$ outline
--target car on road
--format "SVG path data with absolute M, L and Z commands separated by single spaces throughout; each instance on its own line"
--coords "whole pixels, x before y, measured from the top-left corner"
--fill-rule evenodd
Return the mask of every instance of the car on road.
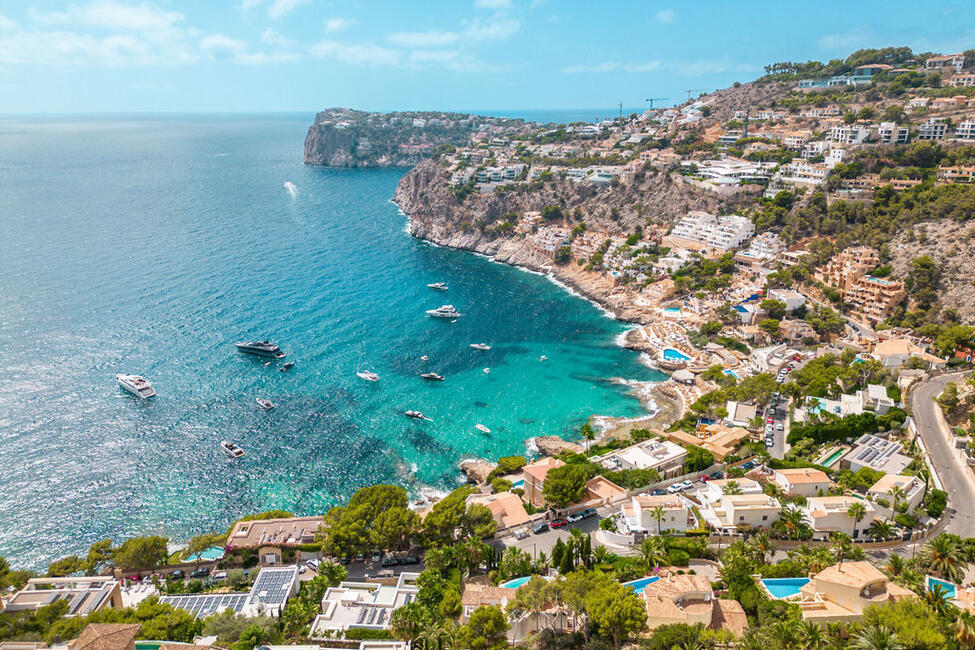
M 574 523 L 595 515 L 596 515 L 596 510 L 593 508 L 588 508 L 581 511 L 567 516 L 566 518 L 570 523 Z
M 420 557 L 412 555 L 408 555 L 399 559 L 398 564 L 404 566 L 411 565 L 415 565 L 420 563 Z
M 176 570 L 169 574 L 169 578 L 174 579 L 182 579 L 186 576 L 182 570 Z
M 210 569 L 207 567 L 199 567 L 190 573 L 189 577 L 195 579 L 199 579 L 207 577 L 210 575 Z
M 546 522 L 541 522 L 532 527 L 533 534 L 537 535 L 549 530 L 549 524 Z
M 654 496 L 657 496 L 665 494 L 665 490 L 661 489 L 653 489 L 650 494 Z
M 211 576 L 212 580 L 219 581 L 227 579 L 227 571 L 218 571 Z
M 770 437 L 766 437 L 764 442 L 766 447 L 770 448 L 774 446 L 774 439 Z
M 742 464 L 741 468 L 745 470 L 749 470 L 755 467 L 756 465 L 755 461 L 751 460 L 749 460 Z
M 399 559 L 395 557 L 391 556 L 386 556 L 388 557 L 383 558 L 381 562 L 381 567 L 390 567 L 399 565 Z
M 569 522 L 563 518 L 553 520 L 550 524 L 551 528 L 555 529 L 565 527 Z
M 682 489 L 681 485 L 679 483 L 677 484 L 673 484 L 669 486 L 668 486 L 666 490 L 668 494 L 674 494 L 681 491 Z
M 380 551 L 376 551 L 372 554 L 371 561 L 374 562 L 379 562 L 382 558 L 382 552 Z
M 529 533 L 527 529 L 522 528 L 515 531 L 515 538 L 519 540 L 527 539 L 529 537 Z
M 694 482 L 690 480 L 685 480 L 680 483 L 681 489 L 684 490 L 690 489 L 694 486 Z
M 718 480 L 723 478 L 724 477 L 724 473 L 720 471 L 715 471 L 709 475 L 709 478 L 713 480 Z
M 784 429 L 783 423 L 780 422 L 776 424 L 776 430 L 779 431 L 783 431 Z

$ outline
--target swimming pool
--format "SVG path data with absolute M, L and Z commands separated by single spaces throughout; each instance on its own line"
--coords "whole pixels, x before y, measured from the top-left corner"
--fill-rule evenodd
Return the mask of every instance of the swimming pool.
M 956 594 L 956 586 L 952 583 L 930 576 L 926 576 L 926 587 L 928 591 L 932 591 L 934 585 L 942 587 L 947 598 L 954 598 Z
M 642 578 L 634 581 L 623 583 L 623 585 L 632 588 L 637 595 L 642 594 L 646 586 L 659 580 L 659 576 L 654 576 L 652 577 Z
M 842 448 L 838 448 L 828 456 L 822 460 L 818 463 L 828 468 L 832 463 L 833 463 L 841 456 L 842 456 L 845 450 Z
M 522 488 L 524 487 L 524 479 L 518 479 L 512 483 L 512 487 L 513 489 Z
M 681 310 L 682 311 L 680 307 L 669 307 L 662 310 L 666 313 L 672 315 L 677 315 L 681 314 Z
M 214 546 L 203 551 L 198 554 L 200 560 L 209 561 L 220 560 L 224 555 L 224 547 Z M 197 553 L 185 559 L 183 563 L 193 562 L 197 561 Z
M 772 597 L 776 599 L 787 599 L 800 593 L 800 588 L 810 582 L 810 578 L 768 578 L 760 581 Z
M 520 587 L 529 582 L 532 576 L 524 576 L 517 578 L 513 579 L 499 585 L 500 587 L 505 588 L 512 588 L 516 589 Z
M 663 350 L 663 356 L 664 360 L 674 362 L 687 361 L 691 359 L 689 357 L 678 350 L 671 348 L 667 348 Z
M 725 369 L 723 372 L 725 375 L 733 377 L 736 379 L 740 379 L 740 378 L 733 370 L 729 369 Z

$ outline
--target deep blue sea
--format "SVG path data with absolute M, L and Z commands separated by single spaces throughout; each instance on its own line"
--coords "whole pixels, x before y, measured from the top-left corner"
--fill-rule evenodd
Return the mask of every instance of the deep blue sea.
M 344 500 L 358 487 L 382 481 L 448 490 L 459 483 L 459 460 L 525 452 L 525 439 L 541 434 L 572 434 L 592 414 L 635 416 L 641 407 L 612 377 L 652 380 L 662 376 L 613 343 L 625 327 L 540 276 L 410 238 L 405 231 L 406 219 L 389 200 L 405 169 L 353 170 L 308 167 L 300 162 L 309 115 L 0 119 L 0 338 L 5 346 L 0 381 L 0 549 L 15 565 L 36 568 L 98 540 L 158 532 L 180 542 L 192 534 L 223 529 L 239 515 L 278 507 L 310 515 Z M 267 337 L 279 343 L 296 366 L 288 373 L 237 352 L 233 342 Z M 120 390 L 114 379 L 117 372 L 143 373 L 159 393 L 146 403 Z M 427 318 L 423 311 L 450 302 L 465 314 L 455 323 Z M 241 461 L 228 461 L 218 448 L 222 438 L 238 442 L 248 453 Z M 372 385 L 354 376 L 358 365 L 378 371 L 382 381 Z M 448 377 L 443 383 L 426 383 L 417 376 L 431 369 Z M 278 406 L 267 413 L 256 407 L 255 397 L 269 398 Z M 408 420 L 405 409 L 421 409 L 432 422 Z M 451 289 L 442 295 L 424 285 L 445 280 Z M 469 343 L 484 341 L 494 347 L 487 353 L 469 349 Z

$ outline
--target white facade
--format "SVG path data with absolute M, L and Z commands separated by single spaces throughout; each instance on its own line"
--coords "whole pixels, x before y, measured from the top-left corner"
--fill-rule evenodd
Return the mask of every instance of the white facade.
M 868 127 L 855 125 L 833 125 L 828 136 L 829 141 L 846 144 L 861 144 L 866 142 L 870 135 L 870 130 Z
M 807 159 L 823 155 L 830 149 L 830 143 L 823 141 L 812 141 L 805 144 L 802 150 L 802 158 Z
M 772 259 L 787 247 L 778 234 L 766 231 L 756 236 L 750 243 L 748 248 L 745 252 L 746 255 L 762 260 Z
M 819 496 L 807 498 L 807 503 L 803 510 L 804 520 L 818 533 L 825 533 L 842 532 L 856 539 L 869 528 L 876 514 L 876 508 L 868 501 L 850 496 Z M 862 519 L 858 522 L 848 514 L 850 507 L 855 503 L 863 504 L 866 512 Z
M 931 118 L 919 126 L 918 139 L 923 140 L 943 140 L 947 132 L 947 123 L 939 118 Z
M 907 142 L 909 137 L 909 127 L 900 126 L 893 122 L 883 122 L 877 127 L 878 137 L 881 143 L 888 144 L 902 144 Z
M 706 212 L 698 211 L 693 211 L 677 223 L 672 230 L 671 235 L 700 243 L 710 247 L 728 250 L 739 247 L 753 235 L 755 231 L 754 225 L 748 218 L 736 215 L 717 217 Z
M 975 121 L 965 121 L 958 124 L 955 131 L 955 138 L 963 140 L 975 140 Z
M 640 534 L 656 534 L 658 529 L 658 522 L 653 514 L 656 508 L 661 508 L 662 516 L 659 521 L 659 528 L 660 532 L 682 533 L 693 526 L 688 504 L 680 495 L 667 495 L 637 495 L 621 505 L 620 519 L 626 532 Z
M 752 528 L 769 527 L 778 520 L 781 506 L 778 500 L 773 497 L 763 494 L 745 494 L 741 495 L 723 495 L 719 501 L 707 504 L 701 509 L 702 516 L 713 526 L 720 531 L 727 532 L 733 532 L 742 527 Z
M 823 471 L 810 468 L 803 468 L 799 469 L 792 469 L 774 470 L 772 479 L 775 484 L 779 486 L 786 495 L 811 497 L 827 492 L 831 484 L 829 477 Z
M 908 503 L 908 513 L 921 503 L 925 490 L 924 482 L 916 476 L 905 475 L 887 474 L 877 481 L 866 493 L 871 500 L 884 499 L 893 507 L 894 500 L 891 492 L 895 486 L 900 488 L 903 493 L 898 499 L 898 503 Z
M 389 629 L 392 613 L 415 598 L 419 590 L 415 583 L 418 573 L 401 573 L 396 585 L 384 585 L 376 583 L 344 581 L 337 586 L 328 588 L 321 602 L 322 613 L 317 616 L 311 626 L 311 638 L 324 638 L 338 632 L 354 628 L 380 630 Z
M 791 312 L 803 306 L 806 301 L 806 297 L 802 294 L 796 291 L 789 289 L 771 289 L 768 293 L 768 299 L 782 301 L 786 306 L 787 311 Z
M 635 469 L 654 469 L 663 477 L 679 475 L 687 454 L 687 449 L 669 441 L 652 439 L 591 459 L 612 470 Z
M 742 477 L 743 478 L 735 478 L 714 480 L 708 481 L 706 485 L 700 492 L 700 496 L 706 503 L 718 503 L 726 494 L 726 490 L 734 490 L 729 486 L 733 484 L 737 485 L 737 491 L 742 495 L 763 494 L 762 486 L 755 480 Z

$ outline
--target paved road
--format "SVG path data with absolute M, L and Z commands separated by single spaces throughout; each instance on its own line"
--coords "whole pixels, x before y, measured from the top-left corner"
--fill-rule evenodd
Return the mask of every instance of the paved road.
M 975 536 L 975 477 L 962 458 L 961 451 L 952 448 L 950 432 L 943 427 L 936 411 L 939 407 L 934 400 L 942 391 L 947 382 L 960 380 L 965 373 L 957 373 L 937 377 L 922 384 L 914 391 L 911 403 L 914 418 L 933 467 L 948 493 L 949 507 L 955 512 L 950 516 L 946 531 L 965 537 Z

